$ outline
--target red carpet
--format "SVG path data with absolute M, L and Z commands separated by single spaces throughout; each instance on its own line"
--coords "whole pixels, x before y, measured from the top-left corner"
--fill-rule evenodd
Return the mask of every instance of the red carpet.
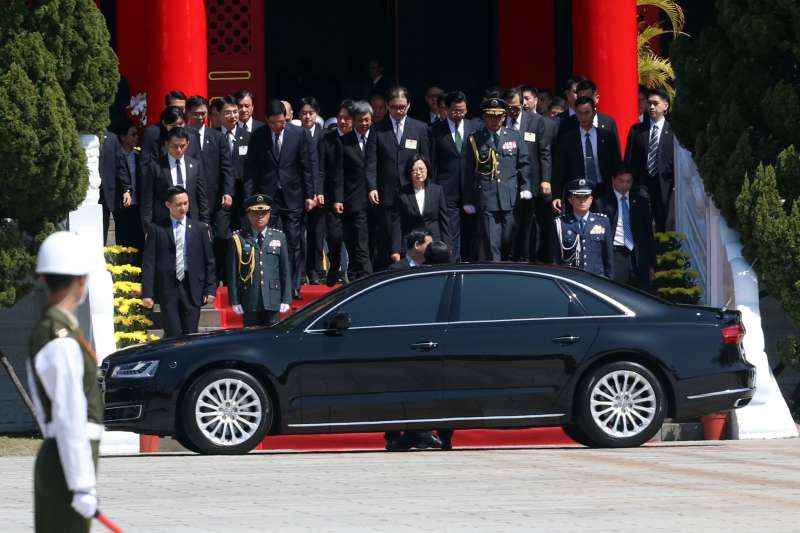
M 517 430 L 469 430 L 455 431 L 453 442 L 454 447 L 480 447 L 575 444 L 559 427 L 548 427 Z M 347 433 L 341 434 L 272 436 L 265 439 L 256 449 L 261 450 L 337 450 L 360 449 L 383 449 L 385 444 L 382 433 Z M 215 306 L 220 315 L 220 325 L 224 328 L 233 328 L 242 327 L 242 319 L 232 311 L 229 304 L 227 288 L 221 286 L 217 291 Z M 292 302 L 292 312 L 334 290 L 324 285 L 304 285 L 301 290 L 304 299 Z

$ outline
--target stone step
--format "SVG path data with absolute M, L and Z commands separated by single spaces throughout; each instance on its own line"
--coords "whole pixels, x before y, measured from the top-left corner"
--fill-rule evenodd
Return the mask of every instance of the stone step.
M 218 329 L 220 328 L 219 312 L 211 305 L 206 305 L 201 308 L 199 324 L 200 327 Z M 154 324 L 151 328 L 158 329 L 162 327 L 161 313 L 160 306 L 156 305 L 150 317 Z

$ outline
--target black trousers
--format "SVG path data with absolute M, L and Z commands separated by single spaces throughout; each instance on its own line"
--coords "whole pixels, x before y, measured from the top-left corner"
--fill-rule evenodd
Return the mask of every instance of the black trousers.
M 516 232 L 513 256 L 518 261 L 529 261 L 536 256 L 538 234 L 537 221 L 535 216 L 536 198 L 529 200 L 518 200 L 514 208 L 515 216 Z
M 327 223 L 326 218 L 327 207 L 316 207 L 306 214 L 306 238 L 307 244 L 305 248 L 306 253 L 305 266 L 306 272 L 310 277 L 313 272 L 320 276 L 324 271 L 323 265 L 324 265 L 326 230 Z M 332 263 L 336 248 L 329 243 L 330 257 Z
M 327 236 L 329 247 L 331 251 L 329 255 L 331 261 L 328 272 L 339 272 L 341 265 L 341 246 L 343 242 L 347 250 L 349 261 L 348 270 L 352 278 L 357 278 L 373 272 L 369 251 L 369 237 L 368 218 L 366 210 L 351 211 L 345 210 L 343 214 L 338 214 L 327 208 L 326 213 Z
M 637 263 L 636 255 L 633 251 L 629 251 L 623 246 L 614 246 L 613 261 L 613 280 L 625 284 L 630 285 L 643 290 L 648 290 L 650 286 L 649 272 L 642 272 Z
M 279 229 L 284 232 L 287 242 L 292 272 L 292 280 L 293 290 L 299 290 L 301 282 L 303 255 L 302 246 L 302 234 L 304 230 L 303 223 L 303 210 L 290 210 L 283 208 L 277 208 L 270 219 L 270 226 Z
M 170 299 L 161 298 L 159 301 L 161 312 L 162 323 L 165 337 L 173 337 L 191 333 L 196 333 L 198 329 L 200 313 L 200 307 L 195 305 L 191 300 L 189 287 L 188 272 L 181 283 L 175 278 L 175 284 L 177 288 L 178 298 Z
M 478 215 L 473 214 L 471 215 L 462 212 L 460 215 L 460 261 L 474 261 L 478 259 L 479 241 L 480 228 L 478 222 Z
M 513 211 L 484 211 L 480 214 L 487 259 L 491 261 L 509 261 L 513 248 L 516 231 L 514 215 Z
M 544 198 L 540 196 L 535 199 L 536 203 L 535 214 L 538 232 L 536 253 L 535 258 L 531 249 L 531 260 L 542 262 L 551 262 L 552 258 L 550 247 L 552 240 L 552 232 L 554 227 L 553 220 L 555 216 L 552 210 L 551 203 L 552 200 L 550 196 Z
M 462 234 L 461 227 L 461 211 L 460 202 L 449 200 L 447 202 L 447 215 L 449 222 L 450 233 L 449 240 L 447 243 L 450 247 L 452 260 L 460 263 L 462 255 L 461 248 L 462 250 L 461 239 Z
M 133 205 L 129 207 L 117 209 L 113 213 L 115 224 L 116 242 L 118 245 L 135 247 L 141 252 L 144 245 L 144 233 L 142 228 L 139 207 L 138 205 Z
M 243 315 L 243 324 L 245 327 L 256 326 L 267 326 L 275 324 L 279 321 L 279 312 L 262 309 L 258 311 L 245 311 Z
M 379 271 L 387 268 L 391 262 L 390 256 L 391 254 L 392 210 L 392 206 L 384 205 L 380 205 L 375 208 L 375 225 L 374 229 L 375 251 L 372 260 L 374 268 Z

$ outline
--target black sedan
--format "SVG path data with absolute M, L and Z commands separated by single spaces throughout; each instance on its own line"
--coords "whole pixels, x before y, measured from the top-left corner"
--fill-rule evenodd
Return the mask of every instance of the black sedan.
M 103 363 L 107 428 L 174 437 L 191 450 L 213 454 L 239 454 L 253 449 L 266 435 L 406 430 L 563 426 L 573 439 L 588 446 L 611 447 L 637 446 L 652 438 L 666 418 L 687 418 L 746 405 L 754 393 L 755 368 L 745 360 L 741 344 L 744 332 L 739 311 L 673 304 L 600 277 L 569 268 L 507 264 L 459 264 L 379 273 L 332 292 L 271 327 L 228 330 L 169 339 L 120 350 Z

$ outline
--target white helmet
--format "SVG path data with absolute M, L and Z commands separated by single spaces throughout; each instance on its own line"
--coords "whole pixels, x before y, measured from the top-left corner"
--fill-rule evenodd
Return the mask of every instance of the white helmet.
M 60 231 L 52 234 L 45 239 L 39 250 L 36 269 L 36 274 L 54 274 L 78 276 L 87 275 L 90 270 L 89 253 L 83 238 L 75 233 L 64 231 Z

